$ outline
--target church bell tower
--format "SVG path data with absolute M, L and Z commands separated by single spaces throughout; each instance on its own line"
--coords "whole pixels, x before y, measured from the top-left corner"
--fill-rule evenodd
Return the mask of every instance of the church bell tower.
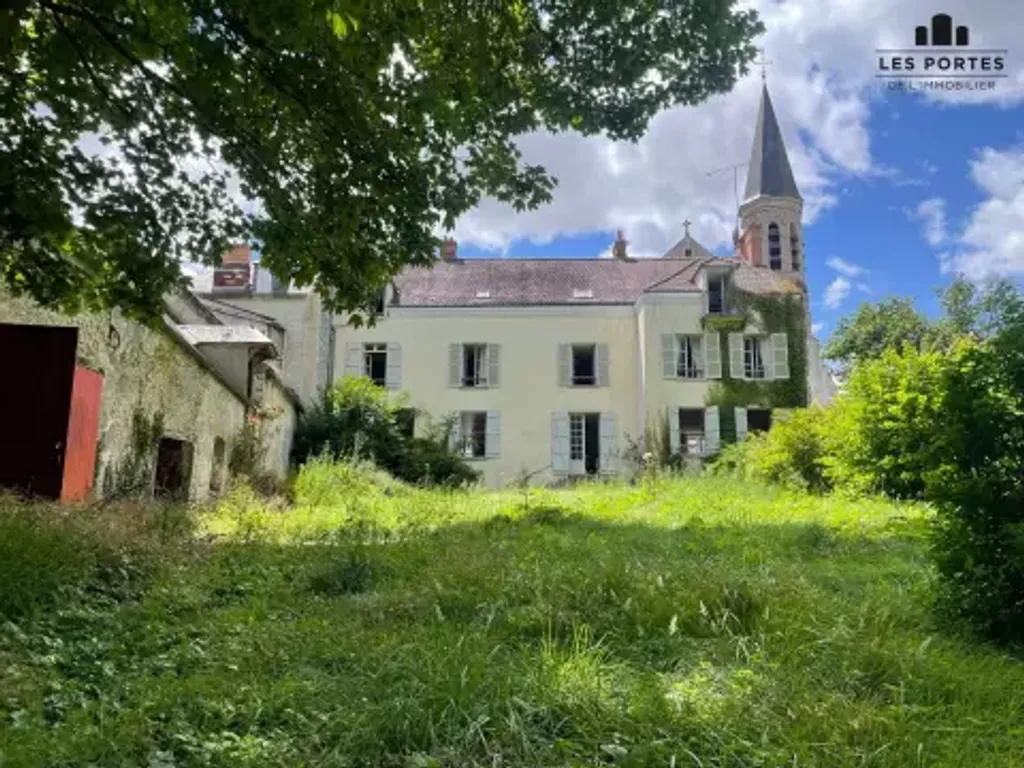
M 740 224 L 736 242 L 736 251 L 738 258 L 750 265 L 770 269 L 804 284 L 805 270 L 802 225 L 802 199 L 796 185 L 783 140 L 768 91 L 764 85 L 756 126 L 744 198 L 739 210 Z

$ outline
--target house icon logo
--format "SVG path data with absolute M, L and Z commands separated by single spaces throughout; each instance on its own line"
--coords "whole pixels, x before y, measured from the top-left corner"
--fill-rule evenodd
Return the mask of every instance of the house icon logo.
M 914 27 L 914 48 L 898 48 L 876 49 L 878 65 L 876 77 L 885 80 L 889 90 L 915 91 L 982 91 L 993 90 L 998 82 L 1007 78 L 1006 67 L 1007 49 L 971 47 L 971 31 L 967 25 L 955 25 L 951 14 L 937 13 L 930 18 L 930 25 Z
M 940 13 L 933 16 L 931 20 L 930 33 L 931 39 L 929 43 L 929 28 L 925 26 L 917 26 L 915 30 L 915 46 L 949 47 L 954 45 L 954 29 L 952 17 L 948 14 Z M 955 26 L 955 46 L 969 46 L 970 35 L 968 26 Z

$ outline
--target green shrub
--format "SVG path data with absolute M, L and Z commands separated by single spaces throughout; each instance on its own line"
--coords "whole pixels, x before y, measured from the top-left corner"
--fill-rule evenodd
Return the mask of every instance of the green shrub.
M 448 448 L 447 429 L 442 426 L 425 435 L 410 437 L 402 428 L 408 410 L 402 397 L 395 398 L 365 377 L 347 377 L 325 392 L 318 403 L 299 419 L 293 446 L 293 461 L 302 465 L 314 457 L 325 455 L 334 458 L 370 461 L 405 482 L 424 485 L 460 486 L 476 482 L 480 475 Z
M 731 444 L 725 448 L 715 465 L 717 471 L 728 471 L 790 487 L 819 492 L 827 491 L 832 487 L 825 471 L 826 438 L 831 411 L 818 407 L 788 411 L 775 422 L 769 432 L 749 435 L 743 442 Z
M 1011 329 L 982 344 L 964 343 L 953 353 L 944 378 L 944 400 L 941 418 L 931 433 L 939 460 L 925 477 L 926 496 L 939 510 L 933 546 L 941 581 L 942 606 L 949 614 L 964 620 L 981 633 L 999 641 L 1024 643 L 1024 329 Z
M 926 476 L 941 464 L 943 450 L 936 436 L 936 428 L 942 424 L 945 404 L 945 375 L 956 353 L 922 352 L 906 347 L 901 351 L 887 350 L 878 359 L 863 361 L 855 366 L 844 393 L 835 403 L 826 434 L 826 474 L 835 486 L 854 492 L 883 494 L 893 498 L 920 499 L 925 495 Z

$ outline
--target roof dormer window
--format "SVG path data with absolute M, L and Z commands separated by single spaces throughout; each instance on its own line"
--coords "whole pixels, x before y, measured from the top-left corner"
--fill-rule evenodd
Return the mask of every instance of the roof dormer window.
M 477 290 L 476 293 L 476 299 L 491 299 L 491 292 L 488 290 Z
M 593 299 L 593 293 L 592 289 L 573 289 L 573 299 Z

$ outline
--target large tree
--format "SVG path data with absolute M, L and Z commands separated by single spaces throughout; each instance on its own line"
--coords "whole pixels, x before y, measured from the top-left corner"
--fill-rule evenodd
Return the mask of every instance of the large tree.
M 635 141 L 657 111 L 676 104 L 694 104 L 731 87 L 755 55 L 751 40 L 763 30 L 753 11 L 735 9 L 735 0 L 106 0 L 8 0 L 0 19 L 0 270 L 8 287 L 64 308 L 118 306 L 140 313 L 153 312 L 163 292 L 180 280 L 181 259 L 214 263 L 230 241 L 243 237 L 260 242 L 264 261 L 276 274 L 316 288 L 336 310 L 361 306 L 373 290 L 405 265 L 428 263 L 436 246 L 434 235 L 488 194 L 524 210 L 548 201 L 555 182 L 543 168 L 522 163 L 514 138 L 530 131 L 573 130 Z M 229 189 L 231 177 L 255 207 L 244 214 Z

